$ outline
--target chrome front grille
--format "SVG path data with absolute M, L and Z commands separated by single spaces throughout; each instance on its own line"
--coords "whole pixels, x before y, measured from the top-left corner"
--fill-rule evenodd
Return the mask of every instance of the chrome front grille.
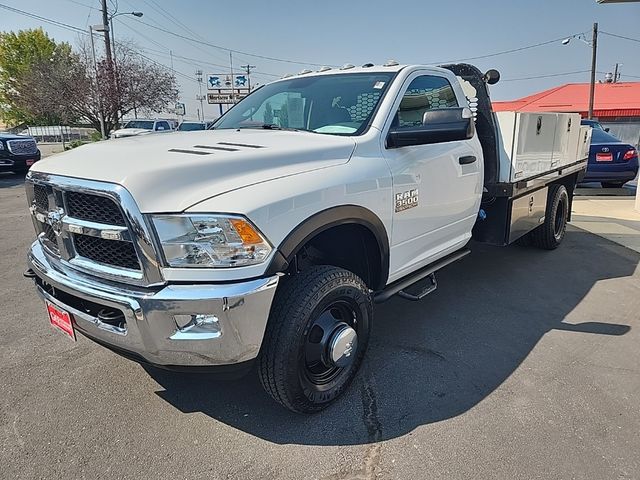
M 13 154 L 20 155 L 31 155 L 36 154 L 38 149 L 35 140 L 31 139 L 18 139 L 16 140 L 8 140 L 7 143 L 9 151 Z
M 109 198 L 97 195 L 75 192 L 67 192 L 65 195 L 68 215 L 80 219 L 109 225 L 122 226 L 126 226 L 125 220 L 121 211 L 117 204 Z
M 33 188 L 34 188 L 34 198 L 35 204 L 41 211 L 45 212 L 49 210 L 49 206 L 48 195 L 47 187 L 43 185 L 39 185 L 35 184 Z
M 140 285 L 154 285 L 162 283 L 160 268 L 146 221 L 128 192 L 120 186 L 99 182 L 54 176 L 33 172 L 28 175 L 26 186 L 33 221 L 39 240 L 50 255 L 84 272 L 119 281 Z
M 44 238 L 48 243 L 46 243 L 46 247 L 51 251 L 59 254 L 59 250 L 57 242 L 57 236 L 51 225 L 43 222 L 42 226 L 43 230 Z
M 76 252 L 84 258 L 100 263 L 133 270 L 140 270 L 140 265 L 132 242 L 105 239 L 86 235 L 75 234 L 73 235 Z

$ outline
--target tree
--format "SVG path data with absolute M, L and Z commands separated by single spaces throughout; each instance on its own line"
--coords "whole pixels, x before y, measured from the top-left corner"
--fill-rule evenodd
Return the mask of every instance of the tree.
M 78 78 L 83 75 L 79 59 L 72 51 L 71 46 L 67 43 L 56 43 L 40 27 L 39 29 L 0 33 L 0 114 L 7 123 L 14 124 L 28 123 L 33 125 L 66 123 L 73 120 L 74 114 L 67 104 L 69 95 L 74 91 Z
M 132 112 L 148 115 L 161 112 L 166 109 L 168 104 L 175 102 L 177 98 L 177 87 L 175 78 L 171 71 L 163 66 L 148 60 L 138 54 L 132 45 L 118 44 L 116 50 L 115 82 L 109 81 L 110 67 L 105 59 L 99 61 L 97 67 L 97 78 L 84 85 L 84 89 L 77 97 L 83 104 L 78 106 L 83 117 L 97 129 L 100 130 L 100 111 L 103 115 L 106 133 L 111 131 L 119 122 L 122 117 Z M 87 77 L 91 79 L 94 69 L 88 45 L 80 44 L 80 57 L 87 73 Z
M 75 52 L 68 43 L 57 43 L 48 37 L 42 29 L 0 33 L 0 114 L 7 123 L 14 124 L 27 123 L 32 125 L 53 124 L 89 123 L 99 131 L 103 116 L 106 134 L 115 128 L 122 116 L 134 111 L 149 115 L 165 110 L 168 104 L 177 100 L 176 78 L 167 68 L 143 57 L 130 45 L 117 45 L 117 69 L 102 58 L 94 65 L 92 52 L 88 42 L 81 42 Z M 115 70 L 115 82 L 109 79 Z

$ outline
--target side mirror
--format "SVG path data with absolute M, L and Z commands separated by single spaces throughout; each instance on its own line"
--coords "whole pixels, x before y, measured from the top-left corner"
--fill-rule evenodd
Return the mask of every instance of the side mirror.
M 611 130 L 609 129 L 611 128 L 608 127 L 604 128 L 604 130 L 605 132 L 609 132 Z
M 430 144 L 464 140 L 472 138 L 475 132 L 475 125 L 472 112 L 468 107 L 462 108 L 451 108 L 427 110 L 423 116 L 423 124 L 418 126 L 401 128 L 395 127 L 390 130 L 387 139 L 387 148 L 399 148 L 409 146 Z

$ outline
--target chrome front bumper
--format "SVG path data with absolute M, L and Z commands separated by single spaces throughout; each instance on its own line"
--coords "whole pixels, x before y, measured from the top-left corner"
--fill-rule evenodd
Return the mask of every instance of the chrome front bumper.
M 31 247 L 28 257 L 29 266 L 37 278 L 36 285 L 41 297 L 73 315 L 75 330 L 121 353 L 126 353 L 152 364 L 168 367 L 195 367 L 231 365 L 252 360 L 258 355 L 264 334 L 272 300 L 278 283 L 278 276 L 228 284 L 170 284 L 158 289 L 146 289 L 100 281 L 53 260 L 46 255 L 39 241 L 35 241 Z M 124 314 L 125 324 L 123 328 L 104 323 L 98 317 L 88 313 L 91 308 L 82 308 L 83 302 L 118 310 Z M 179 328 L 176 316 L 205 315 L 218 319 L 213 328 Z

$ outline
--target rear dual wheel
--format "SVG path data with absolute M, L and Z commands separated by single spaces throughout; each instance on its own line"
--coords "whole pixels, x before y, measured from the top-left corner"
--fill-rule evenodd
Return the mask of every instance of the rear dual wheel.
M 360 278 L 347 270 L 330 266 L 314 266 L 300 273 L 284 278 L 276 293 L 259 360 L 259 374 L 262 385 L 272 398 L 290 410 L 300 413 L 314 413 L 326 407 L 346 390 L 361 364 L 368 342 L 372 316 L 372 299 L 368 288 Z
M 545 219 L 544 223 L 538 227 L 529 234 L 531 243 L 535 246 L 543 249 L 552 250 L 558 247 L 564 238 L 566 230 L 569 214 L 569 198 L 567 190 L 564 185 L 550 185 L 547 200 Z

